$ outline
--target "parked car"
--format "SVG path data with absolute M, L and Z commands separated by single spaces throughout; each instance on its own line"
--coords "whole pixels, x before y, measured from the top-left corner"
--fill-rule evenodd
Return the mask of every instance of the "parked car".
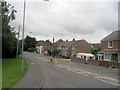
M 65 59 L 69 59 L 71 57 L 67 55 L 64 56 Z

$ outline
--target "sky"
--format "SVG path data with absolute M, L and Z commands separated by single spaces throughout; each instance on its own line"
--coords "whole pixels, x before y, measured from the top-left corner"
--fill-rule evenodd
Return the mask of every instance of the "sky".
M 27 34 L 28 35 L 29 35 L 36 38 L 38 42 L 38 40 L 45 40 L 49 39 L 51 42 L 53 37 L 55 37 L 55 41 L 56 41 L 60 39 L 67 40 L 71 41 L 74 37 L 77 40 L 85 39 L 87 42 L 92 43 L 100 43 L 101 38 L 102 39 L 114 31 L 118 30 L 118 0 L 72 0 L 51 0 L 47 1 L 41 0 L 26 0 L 26 4 L 25 27 L 25 38 Z M 20 39 L 22 37 L 22 33 L 23 27 L 22 29 L 23 19 L 23 0 L 19 1 L 20 0 L 6 0 L 8 1 L 8 3 L 12 4 L 17 11 L 16 16 L 16 20 L 15 20 L 10 23 L 13 28 L 14 26 L 17 33 L 18 29 L 19 24 L 21 27 Z

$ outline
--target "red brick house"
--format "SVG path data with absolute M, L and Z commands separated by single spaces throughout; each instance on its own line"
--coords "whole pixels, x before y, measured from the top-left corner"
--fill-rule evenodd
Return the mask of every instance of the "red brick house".
M 66 40 L 66 42 L 62 42 L 58 47 L 61 51 L 61 55 L 64 56 L 66 55 L 71 56 L 76 56 L 78 52 L 79 53 L 91 53 L 91 46 L 87 41 L 83 39 L 84 40 L 76 40 L 74 39 L 71 41 Z
M 120 63 L 120 30 L 116 31 L 115 31 L 110 34 L 101 40 L 101 46 L 100 44 L 101 50 L 98 55 L 98 60 L 105 61 L 108 65 L 109 61 L 114 60 L 119 63 Z

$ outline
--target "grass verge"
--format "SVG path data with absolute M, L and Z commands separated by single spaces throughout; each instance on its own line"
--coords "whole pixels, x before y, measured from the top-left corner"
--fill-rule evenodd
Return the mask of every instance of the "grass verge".
M 21 57 L 18 58 L 18 62 L 16 65 L 16 58 L 4 59 L 2 61 L 2 86 L 3 90 L 5 88 L 10 88 L 14 85 L 21 79 L 22 79 L 22 76 L 23 78 L 25 74 L 28 70 L 28 65 L 24 59 L 24 73 L 22 73 L 22 61 Z

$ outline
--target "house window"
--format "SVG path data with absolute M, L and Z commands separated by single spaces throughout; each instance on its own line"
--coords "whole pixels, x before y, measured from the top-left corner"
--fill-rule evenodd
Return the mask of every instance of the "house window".
M 113 45 L 112 41 L 109 41 L 108 44 L 108 48 L 112 48 Z
M 72 46 L 72 50 L 75 50 L 75 46 Z
M 61 49 L 65 49 L 65 46 L 61 46 Z
M 103 59 L 108 60 L 110 61 L 111 59 L 111 55 L 109 54 L 105 54 L 105 58 Z

